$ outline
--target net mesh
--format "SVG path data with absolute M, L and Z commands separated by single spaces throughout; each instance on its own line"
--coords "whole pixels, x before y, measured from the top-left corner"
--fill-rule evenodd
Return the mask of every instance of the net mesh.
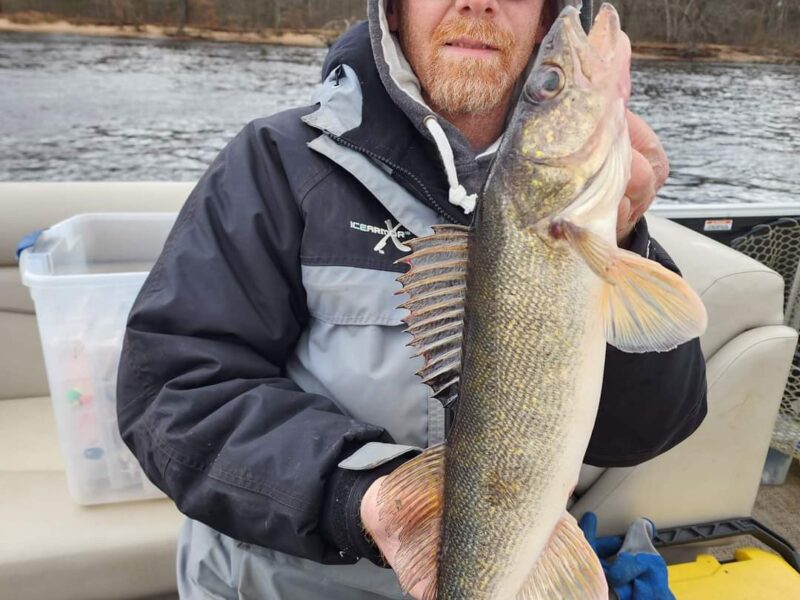
M 759 225 L 755 227 L 746 234 L 733 240 L 731 246 L 735 249 L 751 257 L 778 272 L 784 278 L 784 305 L 785 323 L 797 330 L 800 323 L 800 276 L 800 220 L 792 218 L 781 218 L 772 223 Z M 775 449 L 800 459 L 800 351 L 796 351 L 792 363 L 790 373 L 773 434 L 772 445 Z

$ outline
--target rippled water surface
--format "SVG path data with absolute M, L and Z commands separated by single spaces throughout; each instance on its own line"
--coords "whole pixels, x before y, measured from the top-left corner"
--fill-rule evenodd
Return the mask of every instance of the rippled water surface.
M 698 64 L 682 63 L 639 63 L 634 65 L 632 108 L 648 120 L 663 142 L 671 162 L 671 178 L 660 194 L 661 201 L 722 202 L 800 202 L 800 66 Z
M 0 180 L 192 180 L 198 177 L 224 145 L 248 120 L 307 102 L 319 76 L 325 50 L 255 45 L 0 34 Z M 800 200 L 800 67 L 655 63 L 635 63 L 633 106 L 658 131 L 672 161 L 672 177 L 660 194 L 661 201 L 722 202 L 787 202 Z

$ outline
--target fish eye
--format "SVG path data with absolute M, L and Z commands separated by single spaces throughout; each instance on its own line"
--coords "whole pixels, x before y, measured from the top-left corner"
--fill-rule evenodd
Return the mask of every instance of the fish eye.
M 565 78 L 563 71 L 557 65 L 547 65 L 536 73 L 526 87 L 526 91 L 531 100 L 535 102 L 539 102 L 550 99 L 558 95 L 564 86 Z
M 543 84 L 542 86 L 543 90 L 552 93 L 554 93 L 560 90 L 562 81 L 561 79 L 560 72 L 553 69 L 547 72 L 544 78 Z

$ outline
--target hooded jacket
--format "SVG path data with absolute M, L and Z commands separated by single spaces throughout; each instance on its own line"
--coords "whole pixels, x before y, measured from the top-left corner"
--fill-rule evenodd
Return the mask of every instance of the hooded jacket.
M 360 528 L 359 506 L 367 486 L 421 449 L 444 440 L 446 413 L 415 374 L 420 365 L 407 346 L 395 278 L 405 267 L 394 263 L 408 251 L 402 241 L 430 233 L 433 223 L 469 223 L 463 210 L 449 201 L 460 186 L 467 196 L 478 192 L 492 151 L 477 157 L 455 127 L 437 118 L 454 154 L 451 162 L 424 119 L 432 113 L 414 92 L 415 79 L 385 23 L 382 1 L 370 1 L 369 22 L 352 27 L 330 50 L 323 67 L 323 80 L 309 105 L 250 122 L 221 152 L 193 190 L 136 301 L 128 321 L 118 379 L 118 415 L 121 434 L 152 481 L 188 516 L 238 540 L 323 563 L 351 563 L 362 557 L 380 560 Z M 706 414 L 705 365 L 697 339 L 667 353 L 631 355 L 609 347 L 599 412 L 585 461 L 601 467 L 627 466 L 646 461 L 676 445 L 695 430 Z M 644 219 L 636 227 L 631 249 L 676 271 L 674 263 L 648 234 Z

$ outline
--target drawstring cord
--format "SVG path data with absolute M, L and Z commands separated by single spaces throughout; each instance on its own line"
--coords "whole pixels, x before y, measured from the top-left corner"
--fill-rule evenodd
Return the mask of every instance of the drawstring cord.
M 434 116 L 430 115 L 424 118 L 424 123 L 431 134 L 436 144 L 444 165 L 449 187 L 449 202 L 461 208 L 465 214 L 469 214 L 473 212 L 475 208 L 477 199 L 477 194 L 467 194 L 466 189 L 459 183 L 452 149 L 444 131 Z

